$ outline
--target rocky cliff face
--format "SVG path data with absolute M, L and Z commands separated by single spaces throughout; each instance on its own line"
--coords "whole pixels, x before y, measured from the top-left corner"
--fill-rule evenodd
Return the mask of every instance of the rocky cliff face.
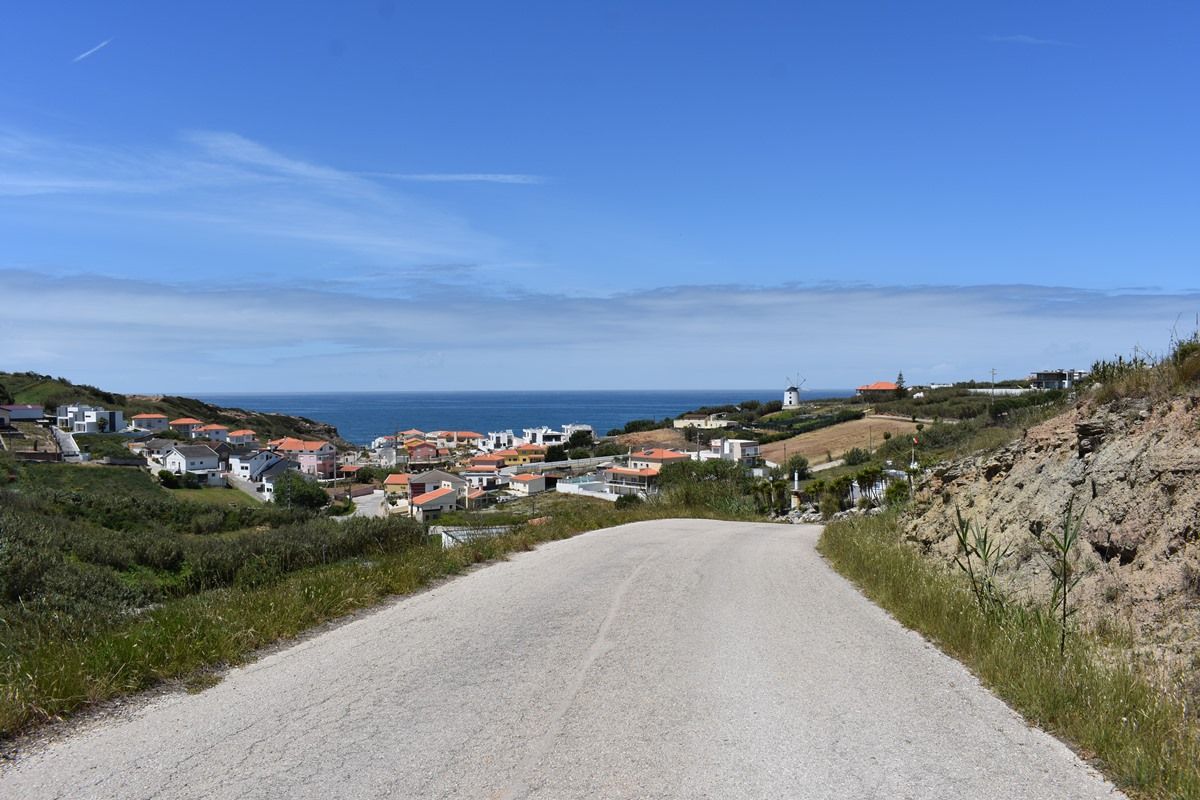
M 1135 650 L 1169 667 L 1190 669 L 1200 677 L 1200 396 L 1187 396 L 1157 403 L 1123 400 L 1100 406 L 1086 404 L 1029 430 L 1024 437 L 993 454 L 962 460 L 936 470 L 917 492 L 905 534 L 929 553 L 949 560 L 955 552 L 955 509 L 999 534 L 1015 548 L 1001 573 L 1014 595 L 1041 603 L 1050 595 L 1050 578 L 1036 535 L 1061 527 L 1070 500 L 1080 523 L 1081 544 L 1075 555 L 1084 576 L 1077 590 L 1082 624 L 1120 635 L 1131 634 Z

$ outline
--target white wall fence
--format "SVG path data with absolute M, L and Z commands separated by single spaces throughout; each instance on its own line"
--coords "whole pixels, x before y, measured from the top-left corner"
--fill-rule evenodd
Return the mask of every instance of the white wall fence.
M 503 525 L 499 526 L 432 526 L 429 532 L 433 535 L 441 535 L 443 549 L 465 544 L 478 539 L 489 538 L 505 534 L 512 530 L 514 526 Z
M 619 495 L 604 491 L 602 482 L 598 481 L 574 482 L 561 479 L 556 485 L 556 491 L 561 493 L 594 498 L 614 502 L 618 499 Z

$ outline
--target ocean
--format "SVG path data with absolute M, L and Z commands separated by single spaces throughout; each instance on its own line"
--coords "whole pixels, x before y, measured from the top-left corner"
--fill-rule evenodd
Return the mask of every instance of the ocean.
M 368 444 L 378 436 L 410 428 L 425 430 L 472 430 L 480 433 L 545 425 L 556 428 L 568 423 L 588 423 L 601 435 L 634 419 L 673 417 L 699 407 L 736 403 L 746 400 L 782 400 L 782 390 L 525 391 L 298 393 L 232 393 L 200 395 L 199 399 L 219 406 L 302 416 L 335 425 L 344 439 L 359 444 Z M 810 400 L 853 395 L 851 390 L 805 390 L 801 399 Z

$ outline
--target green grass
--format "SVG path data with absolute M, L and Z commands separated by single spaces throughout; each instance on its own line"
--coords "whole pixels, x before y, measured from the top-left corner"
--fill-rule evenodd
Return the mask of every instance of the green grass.
M 61 718 L 97 702 L 139 691 L 166 680 L 179 680 L 190 689 L 203 688 L 212 669 L 245 662 L 261 647 L 294 637 L 308 629 L 396 596 L 412 592 L 434 580 L 461 572 L 469 566 L 589 530 L 643 520 L 688 516 L 734 518 L 718 512 L 653 502 L 620 511 L 609 504 L 573 503 L 558 504 L 554 516 L 537 525 L 523 525 L 507 535 L 444 551 L 439 546 L 414 544 L 400 551 L 368 551 L 336 563 L 305 568 L 280 575 L 264 570 L 261 582 L 249 581 L 167 600 L 121 622 L 58 630 L 45 624 L 27 630 L 6 629 L 0 637 L 0 739 L 25 731 L 41 722 Z M 138 567 L 123 573 L 122 580 L 130 585 L 153 585 L 180 579 L 170 573 Z
M 231 504 L 255 507 L 263 504 L 240 490 L 231 488 L 213 487 L 203 487 L 196 489 L 164 489 L 167 493 L 179 500 L 223 506 Z
M 1058 627 L 1045 614 L 1014 606 L 999 616 L 984 615 L 961 577 L 924 557 L 901 541 L 897 517 L 891 513 L 877 517 L 848 519 L 827 526 L 817 547 L 835 568 L 904 625 L 919 632 L 969 667 L 982 681 L 1034 724 L 1072 743 L 1084 755 L 1095 759 L 1110 778 L 1135 796 L 1149 798 L 1200 798 L 1200 720 L 1187 712 L 1185 705 L 1159 691 L 1132 666 L 1103 652 L 1099 643 L 1083 635 L 1069 638 L 1065 657 L 1059 656 Z
M 112 466 L 60 464 L 28 464 L 23 467 L 27 483 L 43 488 L 71 491 L 96 492 L 111 495 L 129 495 L 141 497 L 162 497 L 164 491 L 153 477 L 141 469 Z
M 129 440 L 122 436 L 115 434 L 77 434 L 73 437 L 81 451 L 89 453 L 92 459 L 99 460 L 108 457 L 120 459 L 128 459 L 137 457 L 125 446 Z

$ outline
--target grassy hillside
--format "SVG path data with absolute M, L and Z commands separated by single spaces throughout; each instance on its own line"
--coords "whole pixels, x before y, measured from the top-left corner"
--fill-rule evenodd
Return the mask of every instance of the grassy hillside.
M 191 417 L 236 428 L 248 428 L 256 431 L 262 439 L 289 436 L 326 439 L 341 447 L 349 447 L 333 426 L 303 417 L 253 412 L 235 408 L 222 408 L 191 398 L 176 396 L 125 395 L 109 392 L 90 385 L 77 385 L 64 378 L 34 373 L 0 373 L 0 400 L 7 402 L 37 404 L 52 407 L 63 404 L 78 403 L 121 409 L 127 418 L 139 413 L 162 413 L 170 418 Z

